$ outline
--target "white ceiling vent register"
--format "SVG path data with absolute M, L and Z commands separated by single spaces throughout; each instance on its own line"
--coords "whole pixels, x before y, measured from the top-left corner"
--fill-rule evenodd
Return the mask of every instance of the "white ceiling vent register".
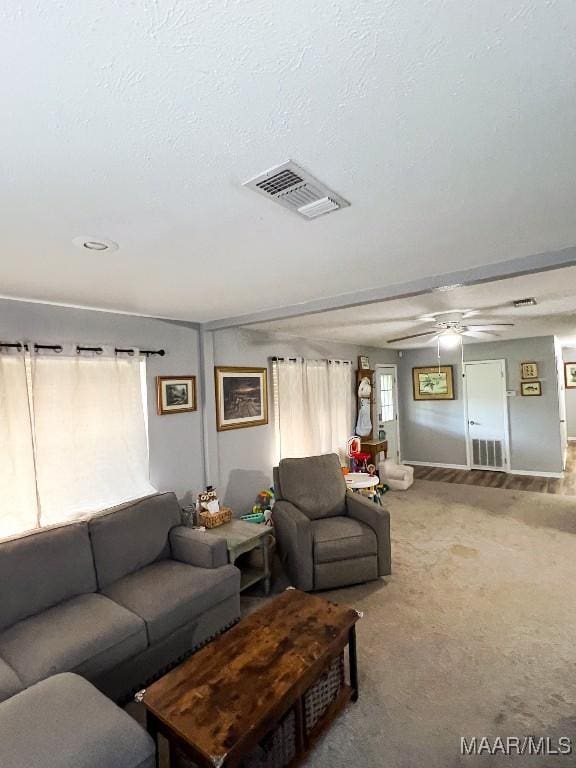
M 265 172 L 245 182 L 243 186 L 250 188 L 298 214 L 306 219 L 312 219 L 350 205 L 349 203 L 292 161 L 288 161 Z

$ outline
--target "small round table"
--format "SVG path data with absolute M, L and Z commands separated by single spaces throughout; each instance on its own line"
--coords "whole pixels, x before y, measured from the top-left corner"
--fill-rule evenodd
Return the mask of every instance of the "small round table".
M 347 488 L 357 493 L 362 490 L 367 490 L 369 498 L 375 503 L 381 505 L 380 495 L 376 492 L 375 488 L 379 483 L 379 477 L 375 475 L 370 475 L 366 473 L 352 472 L 344 476 L 345 478 Z

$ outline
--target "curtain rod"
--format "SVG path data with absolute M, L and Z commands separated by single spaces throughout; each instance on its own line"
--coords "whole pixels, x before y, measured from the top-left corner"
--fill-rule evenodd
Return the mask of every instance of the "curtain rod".
M 49 350 L 58 354 L 63 351 L 62 345 L 53 345 L 33 344 L 34 351 Z M 24 350 L 28 351 L 30 348 L 28 344 L 19 342 L 12 343 L 4 342 L 0 342 L 0 348 L 13 348 L 19 351 Z M 84 352 L 93 352 L 97 354 L 102 354 L 104 350 L 102 346 L 94 347 L 76 345 L 76 353 L 80 354 Z M 149 356 L 157 355 L 162 357 L 166 355 L 165 349 L 153 350 L 148 350 L 142 349 L 138 351 L 140 355 Z M 131 356 L 135 355 L 135 350 L 130 348 L 114 348 L 115 354 L 127 354 Z
M 272 362 L 285 361 L 296 361 L 303 360 L 306 358 L 298 357 L 287 357 L 289 358 L 275 356 L 270 358 Z M 327 359 L 327 361 L 327 362 L 332 363 L 348 365 L 352 365 L 352 361 L 348 360 Z M 321 359 L 325 359 L 327 358 L 319 358 Z

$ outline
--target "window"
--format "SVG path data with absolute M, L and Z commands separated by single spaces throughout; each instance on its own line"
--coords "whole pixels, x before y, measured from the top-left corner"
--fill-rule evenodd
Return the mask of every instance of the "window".
M 379 387 L 379 401 L 380 407 L 379 418 L 379 422 L 383 424 L 394 420 L 395 416 L 394 411 L 394 378 L 392 374 L 381 374 L 379 376 L 380 389 Z
M 22 353 L 0 354 L 0 490 L 3 500 L 0 516 L 0 538 L 35 527 L 76 519 L 82 515 L 155 491 L 148 481 L 148 452 L 142 384 L 145 363 L 138 358 L 67 357 L 58 355 L 34 356 Z
M 352 427 L 352 366 L 347 362 L 324 360 L 280 359 L 273 363 L 273 389 L 279 458 L 308 456 L 336 452 L 345 460 L 347 443 Z

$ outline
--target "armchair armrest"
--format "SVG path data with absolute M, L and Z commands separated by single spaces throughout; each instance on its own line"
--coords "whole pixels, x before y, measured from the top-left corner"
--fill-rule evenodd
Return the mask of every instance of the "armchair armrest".
M 358 494 L 354 494 L 348 491 L 346 495 L 347 512 L 349 516 L 369 526 L 375 533 L 377 537 L 378 553 L 378 576 L 391 575 L 391 552 L 390 529 L 390 513 L 370 500 Z
M 207 568 L 215 568 L 228 564 L 227 544 L 225 538 L 219 538 L 203 531 L 194 530 L 184 526 L 177 526 L 172 528 L 169 535 L 172 559 L 192 565 Z
M 313 540 L 310 520 L 299 509 L 289 502 L 284 500 L 278 500 L 274 505 L 272 513 L 272 519 L 282 561 L 294 586 L 303 591 L 310 591 L 314 588 L 313 577 Z

